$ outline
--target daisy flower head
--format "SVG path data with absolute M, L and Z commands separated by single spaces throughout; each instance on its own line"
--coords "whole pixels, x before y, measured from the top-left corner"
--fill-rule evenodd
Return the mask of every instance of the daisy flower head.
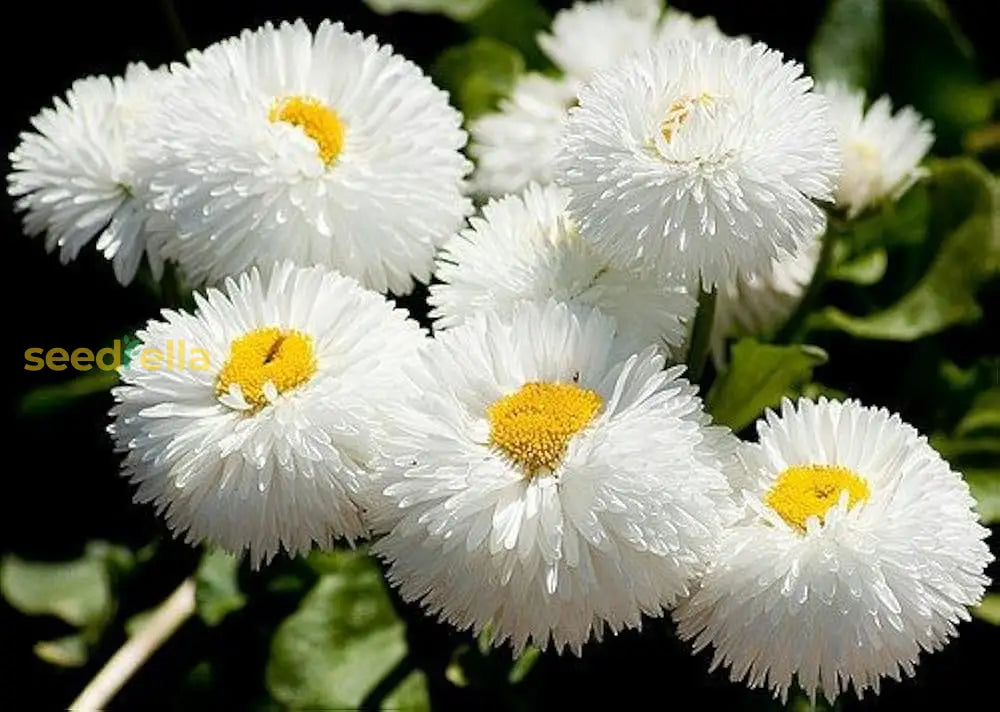
M 718 27 L 715 18 L 710 16 L 696 17 L 688 13 L 668 7 L 659 26 L 655 39 L 660 42 L 667 42 L 686 39 L 696 41 L 719 40 L 727 37 Z
M 132 281 L 145 253 L 157 279 L 163 269 L 155 240 L 157 218 L 151 214 L 135 161 L 140 144 L 134 139 L 140 127 L 149 119 L 171 79 L 167 69 L 152 70 L 142 63 L 129 64 L 123 77 L 92 76 L 76 81 L 63 98 L 57 98 L 30 121 L 34 130 L 20 134 L 20 145 L 9 155 L 13 170 L 8 176 L 8 192 L 17 199 L 17 208 L 24 211 L 24 229 L 30 236 L 45 234 L 45 247 L 50 252 L 58 249 L 63 264 L 75 259 L 83 247 L 97 237 L 96 247 L 111 261 L 115 275 L 122 285 Z
M 571 7 L 556 13 L 549 33 L 541 33 L 538 37 L 538 44 L 552 62 L 570 77 L 583 82 L 589 81 L 597 71 L 610 67 L 618 60 L 637 49 L 653 43 L 662 9 L 662 0 L 601 0 L 597 2 L 577 2 Z
M 910 107 L 904 107 L 894 115 L 890 98 L 883 95 L 865 111 L 865 92 L 851 90 L 843 83 L 823 85 L 820 90 L 829 100 L 831 117 L 842 151 L 844 167 L 835 191 L 836 204 L 846 210 L 849 217 L 854 217 L 868 207 L 883 201 L 897 198 L 925 173 L 919 165 L 935 141 L 931 123 Z
M 146 141 L 157 149 L 149 156 L 157 207 L 168 212 L 176 222 L 180 238 L 171 242 L 170 253 L 192 283 L 214 282 L 251 266 L 289 259 L 299 264 L 321 264 L 355 278 L 374 291 L 408 292 L 415 280 L 428 280 L 436 248 L 459 228 L 472 206 L 462 194 L 464 176 L 471 166 L 460 152 L 466 141 L 459 113 L 448 104 L 448 98 L 418 67 L 372 37 L 348 33 L 340 23 L 322 22 L 314 33 L 301 20 L 274 27 L 270 23 L 188 55 L 188 66 L 175 68 L 178 79 Z
M 508 639 L 517 652 L 527 644 L 579 650 L 591 636 L 641 625 L 642 614 L 656 616 L 686 593 L 715 550 L 723 525 L 736 514 L 724 469 L 732 466 L 736 441 L 727 429 L 711 426 L 694 388 L 679 376 L 680 368 L 663 371 L 664 359 L 653 347 L 619 360 L 614 321 L 598 312 L 552 302 L 519 304 L 508 321 L 486 312 L 436 336 L 412 375 L 419 396 L 392 411 L 383 446 L 383 502 L 373 509 L 373 528 L 387 532 L 374 549 L 388 564 L 388 577 L 406 600 L 416 600 L 460 629 L 489 630 L 495 644 Z
M 581 2 L 556 14 L 552 34 L 540 36 L 539 41 L 553 60 L 567 74 L 559 79 L 532 72 L 518 79 L 509 98 L 502 100 L 498 109 L 470 122 L 470 153 L 477 161 L 472 183 L 478 193 L 498 197 L 521 190 L 533 181 L 544 184 L 554 181 L 554 168 L 568 111 L 576 105 L 579 86 L 598 70 L 609 67 L 626 54 L 659 41 L 723 38 L 712 17 L 696 18 L 680 11 L 668 10 L 658 25 L 662 4 L 658 2 L 613 0 L 604 2 Z
M 719 287 L 711 335 L 712 352 L 717 363 L 724 363 L 725 343 L 729 337 L 766 334 L 780 327 L 786 322 L 802 299 L 815 271 L 821 249 L 821 241 L 817 238 L 794 254 L 782 253 L 772 261 L 768 270 L 758 274 L 743 275 Z
M 138 486 L 135 501 L 154 503 L 175 533 L 192 543 L 208 541 L 233 552 L 247 551 L 255 568 L 283 548 L 292 554 L 307 551 L 314 543 L 329 546 L 337 537 L 358 538 L 366 533 L 358 507 L 372 481 L 369 467 L 378 426 L 377 407 L 399 397 L 398 368 L 423 345 L 423 331 L 382 297 L 361 287 L 356 281 L 318 267 L 300 268 L 286 262 L 275 266 L 264 279 L 257 270 L 226 280 L 224 293 L 214 289 L 196 297 L 196 312 L 163 311 L 163 321 L 152 321 L 136 335 L 139 342 L 120 374 L 124 385 L 114 389 L 111 432 L 119 450 L 125 452 L 122 473 Z
M 679 352 L 686 338 L 687 323 L 693 316 L 697 304 L 681 285 L 617 268 L 595 254 L 583 240 L 566 210 L 569 199 L 568 191 L 555 185 L 544 186 L 532 185 L 519 194 L 492 201 L 483 208 L 482 217 L 472 217 L 469 228 L 447 243 L 439 256 L 436 277 L 444 283 L 430 286 L 429 303 L 438 328 L 454 327 L 481 311 L 492 310 L 507 318 L 520 300 L 543 301 L 549 298 L 585 307 L 594 307 L 616 319 L 620 338 L 632 340 L 635 352 L 653 343 L 669 352 Z
M 824 98 L 811 91 L 812 80 L 802 75 L 802 67 L 763 45 L 735 39 L 703 42 L 679 41 L 663 43 L 621 61 L 580 91 L 580 105 L 570 112 L 556 174 L 557 181 L 572 189 L 570 210 L 595 248 L 618 264 L 635 265 L 661 272 L 685 272 L 707 287 L 747 274 L 764 271 L 781 250 L 795 252 L 822 229 L 825 214 L 812 200 L 829 200 L 841 161 Z
M 674 611 L 681 637 L 695 639 L 695 649 L 715 646 L 713 666 L 728 665 L 733 680 L 746 679 L 750 687 L 767 686 L 784 699 L 794 679 L 813 699 L 819 690 L 829 701 L 852 685 L 858 695 L 872 687 L 877 694 L 882 676 L 912 675 L 921 651 L 935 651 L 956 633 L 956 623 L 969 618 L 967 607 L 978 603 L 988 582 L 983 572 L 992 557 L 983 539 L 990 533 L 978 523 L 969 487 L 913 428 L 883 409 L 865 407 L 855 401 L 835 401 L 784 401 L 780 415 L 770 411 L 758 425 L 759 443 L 745 445 L 742 482 L 746 513 L 724 536 L 720 552 L 695 593 Z
M 577 84 L 574 80 L 552 78 L 534 72 L 520 77 L 515 84 L 510 97 L 501 101 L 498 111 L 486 114 L 470 122 L 470 153 L 477 161 L 472 183 L 476 192 L 497 197 L 523 189 L 529 182 L 550 183 L 553 179 L 553 169 L 560 146 L 561 133 L 569 108 L 576 103 Z

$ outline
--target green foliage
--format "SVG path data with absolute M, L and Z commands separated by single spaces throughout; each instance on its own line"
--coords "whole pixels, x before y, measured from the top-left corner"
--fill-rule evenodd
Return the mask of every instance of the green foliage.
M 971 45 L 954 20 L 944 0 L 885 0 L 885 26 L 894 30 L 888 34 L 884 59 L 890 93 L 897 105 L 910 104 L 922 114 L 933 121 L 939 147 L 949 151 L 959 150 L 964 133 L 988 121 L 995 108 L 996 93 L 982 81 Z
M 33 562 L 23 560 L 14 555 L 6 555 L 0 567 L 0 591 L 9 604 L 28 615 L 53 615 L 76 627 L 102 626 L 113 610 L 107 566 L 103 561 L 89 555 L 69 562 Z
M 500 100 L 509 94 L 517 78 L 525 69 L 524 59 L 516 49 L 502 42 L 486 37 L 481 37 L 447 50 L 435 61 L 430 73 L 440 85 L 450 91 L 453 104 L 463 111 L 467 120 L 496 109 Z
M 106 392 L 118 382 L 118 375 L 116 371 L 104 371 L 95 368 L 64 382 L 40 387 L 29 392 L 21 399 L 20 412 L 24 415 L 38 416 L 45 415 L 71 404 L 81 398 L 94 394 Z
M 972 614 L 978 618 L 994 625 L 1000 625 L 1000 594 L 987 594 L 980 605 L 972 609 Z
M 843 330 L 858 338 L 910 341 L 939 332 L 953 325 L 975 321 L 983 314 L 975 296 L 985 283 L 1000 272 L 1000 205 L 996 180 L 978 164 L 968 159 L 956 159 L 934 163 L 928 182 L 930 205 L 927 227 L 927 241 L 932 245 L 940 245 L 929 268 L 916 285 L 893 305 L 864 317 L 850 315 L 835 307 L 829 307 L 809 323 L 814 328 L 834 328 Z
M 35 644 L 33 650 L 39 658 L 50 664 L 61 667 L 80 667 L 87 663 L 89 652 L 87 636 L 80 634 L 76 634 L 49 641 L 41 641 Z
M 977 508 L 982 521 L 987 524 L 993 524 L 1000 523 L 1000 467 L 994 470 L 980 469 L 965 470 L 964 476 L 977 502 Z
M 34 649 L 39 658 L 58 666 L 77 667 L 86 663 L 90 649 L 97 643 L 117 610 L 111 583 L 117 576 L 131 568 L 135 559 L 128 550 L 102 542 L 90 542 L 81 558 L 63 562 L 26 561 L 12 554 L 6 555 L 0 563 L 0 593 L 10 606 L 27 615 L 56 617 L 77 630 L 73 633 L 53 640 L 36 642 Z
M 536 38 L 539 33 L 548 28 L 551 18 L 548 12 L 540 6 L 537 0 L 493 0 L 482 12 L 469 20 L 468 27 L 475 35 L 496 39 L 518 50 L 522 55 L 527 66 L 534 69 L 543 69 L 549 67 L 549 62 L 538 46 Z
M 951 433 L 939 433 L 930 439 L 932 446 L 959 471 L 963 474 L 977 502 L 977 506 L 982 522 L 989 524 L 1000 523 L 1000 384 L 996 380 L 999 373 L 993 368 L 994 387 L 983 390 L 975 390 L 982 381 L 981 371 L 990 372 L 988 361 L 984 368 L 963 372 L 953 368 L 946 369 L 946 373 L 960 390 L 962 385 L 971 386 L 975 393 L 969 408 L 958 420 Z
M 1000 386 L 982 392 L 977 395 L 972 406 L 956 427 L 956 435 L 965 436 L 980 430 L 1000 429 Z
M 777 406 L 784 396 L 796 396 L 811 377 L 813 369 L 827 361 L 827 355 L 822 349 L 807 345 L 778 345 L 761 343 L 751 338 L 744 338 L 732 346 L 730 367 L 716 381 L 708 395 L 707 406 L 715 421 L 738 431 L 752 423 L 765 408 Z
M 216 626 L 229 614 L 242 608 L 246 602 L 246 598 L 239 588 L 237 577 L 240 564 L 240 558 L 219 550 L 205 552 L 195 576 L 197 613 L 208 626 Z
M 471 19 L 498 0 L 365 0 L 366 4 L 377 13 L 388 14 L 403 11 L 423 13 L 442 13 L 458 21 L 466 21 Z
M 882 248 L 876 248 L 860 256 L 852 259 L 836 259 L 829 275 L 832 280 L 843 281 L 865 286 L 874 284 L 880 281 L 885 274 L 888 261 L 886 250 Z M 839 241 L 836 246 L 840 247 L 845 244 Z
M 877 73 L 881 58 L 883 39 L 883 13 L 881 0 L 830 0 L 825 15 L 809 50 L 808 62 L 811 73 L 819 81 L 842 81 L 851 86 L 866 88 L 870 86 Z
M 407 647 L 404 625 L 395 614 L 378 567 L 363 551 L 332 552 L 325 557 L 328 569 L 303 600 L 299 609 L 279 626 L 274 636 L 267 671 L 268 689 L 277 701 L 292 708 L 354 709 L 361 705 L 386 677 L 401 668 L 399 684 L 388 690 L 380 701 L 382 709 L 425 710 L 429 704 L 422 672 L 408 670 Z

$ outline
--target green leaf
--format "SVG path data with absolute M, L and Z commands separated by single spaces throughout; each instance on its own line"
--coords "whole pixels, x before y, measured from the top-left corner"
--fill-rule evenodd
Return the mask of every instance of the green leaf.
M 970 409 L 956 427 L 956 434 L 961 436 L 980 430 L 1000 428 L 1000 386 L 983 392 L 977 395 Z
M 931 201 L 926 180 L 917 183 L 896 201 L 887 201 L 851 220 L 837 220 L 837 228 L 842 247 L 838 256 L 842 259 L 854 259 L 878 249 L 901 247 L 912 247 L 926 243 L 931 209 Z
M 230 613 L 240 609 L 246 604 L 246 598 L 239 588 L 237 577 L 241 558 L 219 550 L 205 552 L 195 576 L 196 588 L 196 605 L 199 616 L 208 626 L 216 626 Z
M 801 390 L 802 397 L 816 400 L 821 397 L 825 397 L 831 400 L 845 400 L 849 397 L 847 393 L 843 391 L 829 387 L 814 381 L 805 385 Z
M 521 655 L 515 662 L 510 671 L 508 677 L 508 681 L 512 684 L 516 684 L 522 681 L 528 674 L 534 666 L 540 656 L 540 651 L 537 647 L 528 646 Z
M 885 74 L 887 92 L 899 106 L 908 104 L 933 122 L 938 149 L 947 152 L 957 152 L 967 131 L 984 124 L 992 115 L 996 98 L 993 89 L 982 81 L 972 46 L 950 14 L 947 4 L 942 0 L 895 0 L 885 3 L 885 26 L 893 28 L 887 39 L 883 63 L 894 70 Z
M 95 368 L 69 380 L 58 384 L 43 386 L 30 391 L 20 401 L 20 412 L 24 415 L 43 415 L 62 408 L 83 397 L 107 391 L 119 382 L 117 371 L 104 371 Z
M 495 109 L 501 99 L 509 95 L 518 76 L 523 73 L 525 66 L 523 57 L 516 49 L 502 42 L 482 36 L 464 44 L 450 48 L 440 55 L 431 69 L 431 74 L 440 86 L 450 91 L 453 103 L 464 112 L 466 119 L 471 119 Z
M 826 353 L 817 347 L 806 345 L 780 345 L 764 344 L 746 337 L 732 347 L 731 362 L 727 371 L 715 382 L 708 396 L 708 408 L 716 422 L 729 426 L 735 431 L 739 431 L 754 421 L 765 408 L 777 406 L 785 395 L 792 395 L 811 379 L 813 369 L 827 361 Z
M 538 0 L 493 0 L 484 10 L 469 21 L 468 26 L 478 36 L 487 37 L 501 41 L 515 48 L 523 55 L 526 65 L 535 69 L 547 69 L 551 64 L 539 47 L 536 39 L 538 34 L 549 27 L 551 20 L 549 13 L 539 4 Z
M 267 687 L 275 699 L 289 708 L 356 709 L 385 677 L 399 668 L 407 654 L 404 625 L 395 614 L 378 567 L 361 551 L 345 551 L 326 558 L 330 572 L 323 575 L 302 602 L 299 609 L 281 624 L 274 635 L 267 671 Z M 425 710 L 429 708 L 425 681 L 421 673 L 411 672 L 384 699 L 385 708 L 397 702 L 402 709 Z
M 382 710 L 390 711 L 420 712 L 430 709 L 426 677 L 422 672 L 413 671 L 387 696 L 381 706 Z
M 965 479 L 968 484 L 977 503 L 977 509 L 983 522 L 987 524 L 994 524 L 1000 521 L 1000 470 L 974 469 L 967 469 L 964 474 Z
M 30 615 L 53 615 L 76 627 L 98 627 L 103 625 L 111 615 L 113 607 L 106 565 L 102 561 L 87 557 L 67 562 L 30 562 L 8 554 L 0 565 L 0 591 L 9 604 L 21 612 Z
M 874 284 L 881 280 L 885 273 L 888 261 L 885 249 L 877 248 L 865 254 L 853 259 L 841 262 L 831 269 L 830 276 L 832 280 L 844 281 L 860 285 L 869 285 Z
M 130 616 L 125 622 L 123 626 L 127 636 L 132 637 L 149 621 L 157 609 L 151 608 Z
M 826 12 L 808 53 L 808 62 L 812 74 L 818 81 L 830 81 L 839 80 L 856 87 L 867 88 L 871 85 L 880 65 L 883 40 L 883 13 L 881 0 L 830 0 Z
M 971 609 L 972 615 L 994 625 L 1000 625 L 1000 594 L 987 594 L 984 598 L 980 605 Z
M 941 245 L 928 270 L 916 285 L 896 303 L 886 309 L 864 317 L 849 315 L 831 306 L 810 320 L 810 327 L 840 329 L 859 338 L 910 341 L 939 332 L 950 326 L 977 320 L 982 312 L 974 296 L 983 284 L 1000 271 L 1000 193 L 995 179 L 980 165 L 968 159 L 956 159 L 937 163 L 929 182 L 932 205 L 930 232 L 932 242 L 941 234 Z
M 475 17 L 496 0 L 365 0 L 366 4 L 374 11 L 381 14 L 390 14 L 402 11 L 421 13 L 438 13 L 443 14 L 457 21 L 463 22 Z
M 930 443 L 944 458 L 950 461 L 965 457 L 985 454 L 990 455 L 1000 454 L 1000 436 L 964 437 L 951 437 L 943 435 L 932 436 Z
M 62 667 L 81 667 L 86 663 L 89 652 L 89 646 L 86 637 L 80 634 L 76 634 L 49 641 L 42 641 L 35 644 L 34 651 L 39 658 L 48 663 Z

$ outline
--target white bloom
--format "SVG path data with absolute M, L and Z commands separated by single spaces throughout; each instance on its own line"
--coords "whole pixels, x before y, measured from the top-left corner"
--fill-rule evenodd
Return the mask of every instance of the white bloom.
M 416 600 L 461 629 L 489 630 L 497 643 L 509 639 L 516 651 L 530 643 L 579 651 L 590 636 L 641 625 L 641 614 L 655 616 L 685 593 L 714 552 L 721 529 L 734 513 L 724 469 L 735 453 L 735 440 L 727 429 L 709 426 L 694 387 L 678 377 L 680 368 L 663 371 L 664 359 L 651 348 L 619 362 L 613 321 L 594 310 L 574 310 L 550 301 L 545 304 L 521 303 L 508 322 L 486 312 L 436 336 L 412 375 L 419 396 L 390 412 L 383 479 L 386 502 L 373 510 L 376 529 L 392 529 L 374 548 L 389 564 L 388 576 L 406 600 Z
M 843 156 L 844 168 L 835 192 L 836 204 L 848 211 L 850 217 L 856 216 L 866 208 L 883 200 L 897 198 L 925 173 L 919 166 L 935 140 L 931 123 L 910 107 L 905 107 L 893 115 L 891 100 L 883 95 L 864 112 L 865 96 L 864 91 L 853 91 L 841 83 L 820 87 L 820 91 L 829 99 L 831 119 L 836 130 Z
M 611 66 L 625 55 L 652 44 L 655 38 L 662 5 L 661 0 L 602 0 L 598 2 L 576 2 L 571 8 L 562 10 L 555 15 L 550 32 L 538 35 L 538 44 L 554 63 L 572 78 L 585 82 L 590 80 L 596 72 Z
M 136 335 L 140 341 L 120 375 L 125 385 L 115 388 L 112 431 L 118 449 L 126 452 L 122 473 L 138 486 L 136 501 L 153 502 L 177 534 L 185 533 L 188 542 L 210 541 L 236 553 L 246 549 L 255 567 L 283 548 L 291 553 L 304 552 L 314 543 L 329 547 L 336 537 L 357 538 L 367 531 L 357 510 L 373 480 L 369 466 L 377 424 L 376 408 L 399 398 L 398 370 L 423 344 L 422 330 L 382 298 L 350 279 L 317 267 L 300 269 L 286 263 L 274 267 L 269 279 L 262 280 L 256 270 L 225 282 L 225 294 L 213 289 L 195 297 L 198 307 L 194 314 L 164 310 L 164 321 L 152 321 Z
M 796 62 L 784 62 L 781 53 L 739 39 L 703 43 L 672 41 L 625 59 L 580 91 L 580 106 L 570 112 L 556 178 L 573 191 L 570 209 L 594 247 L 618 264 L 641 263 L 660 272 L 688 272 L 707 286 L 766 269 L 781 250 L 795 252 L 823 228 L 824 212 L 811 201 L 830 199 L 840 159 L 825 100 L 810 90 L 812 83 Z
M 571 80 L 555 79 L 538 74 L 528 74 L 518 79 L 509 98 L 501 101 L 498 112 L 483 115 L 470 123 L 470 152 L 477 164 L 473 179 L 474 188 L 483 194 L 499 196 L 520 190 L 532 181 L 547 183 L 553 179 L 554 164 L 560 147 L 561 130 L 567 116 L 567 109 L 576 102 L 577 83 Z
M 719 40 L 727 37 L 719 29 L 714 17 L 708 16 L 697 18 L 689 14 L 672 8 L 668 8 L 658 29 L 656 37 L 657 41 L 665 42 L 688 39 L 696 41 Z
M 769 269 L 765 273 L 742 276 L 719 287 L 711 339 L 713 356 L 718 364 L 724 362 L 726 339 L 732 336 L 760 335 L 769 333 L 780 327 L 786 322 L 800 302 L 814 274 L 822 246 L 821 240 L 817 238 L 794 254 L 782 253 L 777 259 L 773 259 Z
M 321 23 L 314 34 L 300 21 L 248 31 L 188 56 L 189 67 L 175 67 L 178 80 L 155 125 L 150 128 L 152 186 L 158 193 L 156 205 L 174 216 L 180 234 L 169 249 L 192 283 L 213 282 L 251 266 L 288 258 L 300 264 L 321 264 L 341 271 L 377 291 L 407 292 L 414 280 L 428 280 L 436 248 L 459 228 L 471 205 L 461 194 L 463 177 L 471 166 L 459 151 L 466 141 L 459 113 L 448 104 L 447 94 L 434 86 L 418 67 L 370 37 L 347 33 L 340 24 Z
M 429 301 L 438 328 L 453 327 L 481 311 L 492 310 L 507 318 L 520 300 L 544 301 L 550 297 L 562 302 L 600 309 L 603 313 L 616 318 L 621 336 L 633 341 L 636 352 L 651 344 L 678 352 L 686 337 L 686 323 L 694 314 L 696 303 L 680 285 L 669 285 L 660 280 L 615 268 L 594 254 L 583 241 L 566 211 L 569 193 L 560 187 L 531 185 L 523 193 L 487 203 L 480 218 L 471 218 L 471 226 L 447 244 L 439 257 L 436 277 L 445 283 L 431 286 Z
M 724 537 L 719 556 L 695 593 L 674 612 L 683 638 L 695 638 L 696 650 L 712 644 L 716 649 L 713 665 L 727 664 L 734 680 L 746 678 L 750 686 L 768 686 L 784 698 L 794 678 L 811 698 L 820 690 L 829 701 L 852 685 L 858 694 L 871 686 L 877 693 L 881 676 L 911 675 L 921 651 L 938 650 L 956 631 L 956 623 L 969 618 L 966 607 L 978 603 L 987 582 L 983 569 L 992 558 L 984 541 L 989 531 L 978 524 L 968 486 L 913 428 L 883 409 L 864 407 L 855 401 L 833 402 L 784 401 L 780 416 L 770 412 L 758 423 L 759 443 L 745 445 L 744 516 Z
M 30 121 L 35 131 L 21 133 L 19 146 L 10 154 L 13 171 L 8 177 L 8 192 L 19 199 L 16 207 L 25 211 L 24 228 L 29 235 L 45 234 L 45 247 L 50 252 L 58 248 L 63 264 L 76 258 L 83 246 L 99 235 L 97 246 L 111 262 L 117 279 L 124 285 L 133 279 L 145 252 L 158 279 L 163 263 L 149 237 L 155 232 L 135 164 L 136 133 L 156 108 L 171 75 L 165 69 L 151 70 L 141 63 L 129 65 L 123 77 L 92 76 L 76 81 L 63 99 L 55 98 L 54 106 L 45 108 Z
M 477 161 L 473 182 L 477 192 L 498 197 L 523 189 L 529 182 L 548 183 L 552 181 L 563 130 L 569 108 L 575 105 L 581 81 L 589 79 L 596 71 L 611 66 L 624 55 L 661 40 L 724 38 L 711 17 L 696 19 L 686 13 L 669 9 L 659 26 L 660 2 L 615 0 L 609 2 L 579 3 L 556 14 L 552 35 L 542 35 L 539 40 L 555 62 L 568 73 L 560 80 L 532 72 L 518 79 L 509 98 L 500 103 L 499 110 L 480 117 L 470 123 L 470 152 Z

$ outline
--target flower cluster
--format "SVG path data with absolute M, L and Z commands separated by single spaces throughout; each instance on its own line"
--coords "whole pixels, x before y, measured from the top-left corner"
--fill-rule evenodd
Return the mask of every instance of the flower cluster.
M 178 536 L 248 554 L 255 568 L 276 556 L 368 538 L 400 594 L 461 629 L 488 632 L 494 642 L 571 649 L 672 611 L 680 636 L 714 652 L 734 677 L 786 696 L 795 679 L 810 696 L 878 687 L 880 678 L 912 672 L 920 651 L 940 648 L 984 592 L 989 554 L 967 485 L 914 429 L 886 411 L 852 401 L 787 401 L 757 423 L 758 440 L 745 442 L 710 418 L 681 361 L 697 366 L 693 330 L 699 295 L 714 290 L 719 306 L 707 338 L 722 369 L 727 338 L 736 333 L 766 334 L 782 324 L 810 284 L 830 211 L 853 215 L 906 190 L 932 140 L 929 127 L 909 108 L 892 118 L 887 98 L 863 113 L 863 98 L 835 85 L 817 91 L 801 66 L 763 44 L 724 36 L 712 21 L 659 10 L 659 3 L 606 0 L 561 11 L 538 43 L 563 75 L 522 77 L 498 112 L 472 121 L 470 154 L 479 163 L 471 180 L 461 116 L 421 70 L 385 45 L 326 21 L 313 31 L 300 21 L 243 32 L 159 70 L 133 64 L 121 78 L 84 78 L 35 119 L 12 156 L 9 190 L 25 213 L 25 229 L 69 261 L 94 237 L 123 284 L 133 279 L 145 254 L 155 279 L 170 262 L 191 287 L 203 286 L 192 311 L 166 310 L 135 335 L 141 345 L 196 344 L 208 353 L 209 369 L 167 372 L 131 362 L 121 369 L 109 428 L 139 502 L 152 502 Z M 381 293 L 406 293 L 435 276 L 427 301 L 434 336 Z M 493 196 L 473 216 L 473 197 Z

